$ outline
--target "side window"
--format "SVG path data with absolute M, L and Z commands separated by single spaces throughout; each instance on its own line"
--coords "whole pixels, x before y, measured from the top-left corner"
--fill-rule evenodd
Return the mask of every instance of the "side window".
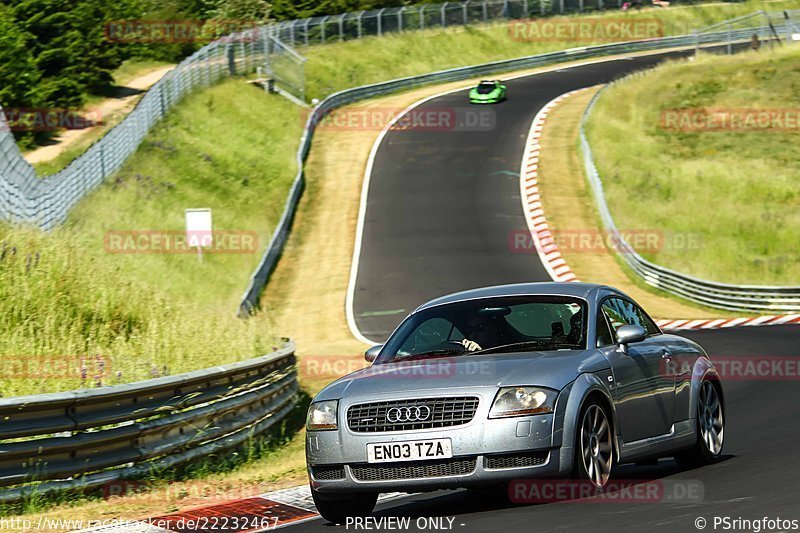
M 398 353 L 406 355 L 421 353 L 435 349 L 448 340 L 459 340 L 463 339 L 463 335 L 450 321 L 440 317 L 436 317 L 425 321 L 416 328 L 399 349 Z
M 618 328 L 623 325 L 637 325 L 642 327 L 649 336 L 660 332 L 654 322 L 637 306 L 629 301 L 618 298 L 609 298 L 602 305 L 602 309 L 607 313 L 614 334 Z
M 602 309 L 607 316 L 613 333 L 615 333 L 618 328 L 629 323 L 626 318 L 625 314 L 620 305 L 621 300 L 615 298 L 611 298 L 604 301 L 602 305 Z
M 653 335 L 660 334 L 660 331 L 656 325 L 653 321 L 640 307 L 634 306 L 639 316 L 640 323 L 647 333 L 648 336 Z
M 597 314 L 596 332 L 597 342 L 597 346 L 598 348 L 614 344 L 614 339 L 605 316 L 602 310 L 599 310 Z

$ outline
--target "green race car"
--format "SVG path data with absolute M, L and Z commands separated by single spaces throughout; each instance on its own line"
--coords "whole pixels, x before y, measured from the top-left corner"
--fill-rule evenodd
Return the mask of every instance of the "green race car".
M 469 93 L 470 102 L 474 104 L 483 104 L 496 103 L 505 100 L 507 97 L 507 93 L 506 86 L 497 81 L 490 81 L 482 81 L 475 87 Z

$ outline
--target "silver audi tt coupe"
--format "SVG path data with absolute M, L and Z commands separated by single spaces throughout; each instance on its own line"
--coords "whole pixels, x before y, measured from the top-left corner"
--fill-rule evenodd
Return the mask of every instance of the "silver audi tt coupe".
M 370 348 L 365 355 L 371 366 L 341 378 L 321 390 L 308 410 L 306 453 L 312 495 L 322 517 L 336 523 L 372 512 L 379 492 L 413 492 L 503 484 L 518 479 L 549 477 L 577 477 L 598 488 L 607 484 L 614 465 L 673 456 L 680 462 L 695 465 L 714 462 L 721 456 L 724 433 L 724 398 L 719 376 L 702 347 L 683 337 L 663 333 L 645 311 L 624 293 L 607 286 L 579 283 L 528 283 L 476 289 L 441 297 L 419 307 L 401 323 L 385 344 Z

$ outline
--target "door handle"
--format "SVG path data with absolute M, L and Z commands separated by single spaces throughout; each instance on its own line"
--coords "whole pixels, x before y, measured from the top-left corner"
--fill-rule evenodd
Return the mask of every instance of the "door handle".
M 661 354 L 662 359 L 668 360 L 671 359 L 672 355 L 670 351 L 666 348 L 662 349 L 662 356 Z

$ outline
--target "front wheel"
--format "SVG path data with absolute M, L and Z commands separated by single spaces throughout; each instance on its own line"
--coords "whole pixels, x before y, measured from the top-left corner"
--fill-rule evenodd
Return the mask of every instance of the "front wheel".
M 696 419 L 698 431 L 698 438 L 693 447 L 676 455 L 675 459 L 681 466 L 690 467 L 702 466 L 716 462 L 721 456 L 724 438 L 724 422 L 722 401 L 718 389 L 711 381 L 705 380 L 701 385 L 698 400 Z
M 588 479 L 595 487 L 600 488 L 604 487 L 610 478 L 614 458 L 613 445 L 613 431 L 609 416 L 602 405 L 595 401 L 591 401 L 582 409 L 579 421 L 576 450 L 575 475 L 581 479 Z
M 372 512 L 377 502 L 378 493 L 365 493 L 342 495 L 338 497 L 321 497 L 312 487 L 311 491 L 313 500 L 319 514 L 327 521 L 337 524 L 342 524 L 346 523 L 347 518 L 362 517 L 369 516 Z

